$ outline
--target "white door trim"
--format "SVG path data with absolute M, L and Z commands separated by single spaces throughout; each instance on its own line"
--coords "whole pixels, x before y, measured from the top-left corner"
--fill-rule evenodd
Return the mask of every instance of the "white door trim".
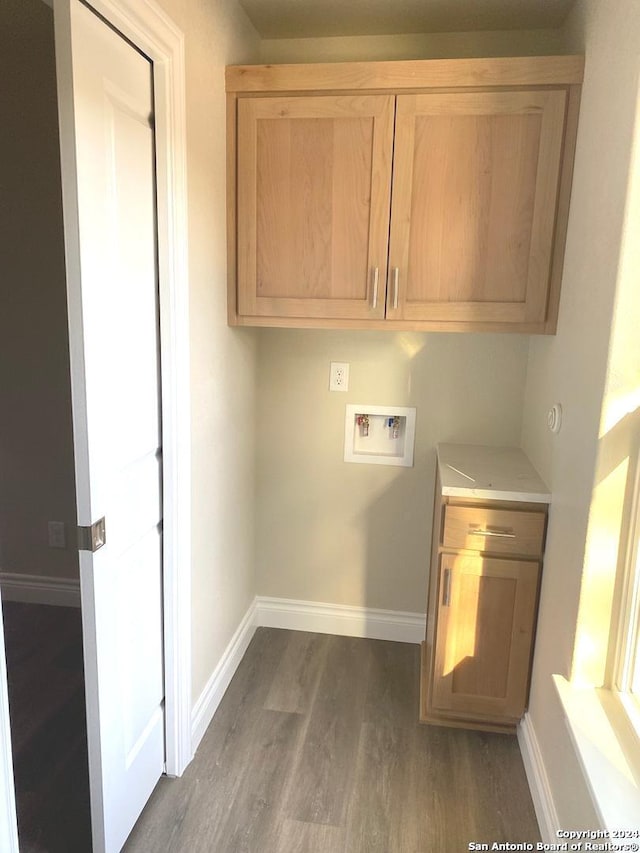
M 0 605 L 0 849 L 9 853 L 19 853 L 14 782 L 12 756 L 8 699 L 7 676 L 2 609 Z
M 144 53 L 153 63 L 157 180 L 157 198 L 163 452 L 163 555 L 166 770 L 169 775 L 180 776 L 191 760 L 191 501 L 189 295 L 188 289 L 185 73 L 184 36 L 154 0 L 88 0 L 89 5 Z M 65 182 L 65 159 L 75 157 L 64 129 L 73 127 L 68 105 L 60 103 L 62 175 Z M 69 16 L 69 0 L 54 0 L 54 19 L 57 44 L 69 28 L 62 25 Z M 78 246 L 67 246 L 67 275 L 78 275 Z M 71 56 L 68 44 L 65 56 L 57 58 L 59 80 L 70 81 L 70 69 L 64 66 Z

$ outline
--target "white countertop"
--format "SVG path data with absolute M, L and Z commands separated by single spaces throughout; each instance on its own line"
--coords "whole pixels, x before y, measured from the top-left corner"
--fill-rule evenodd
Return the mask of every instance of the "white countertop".
M 469 497 L 510 501 L 550 503 L 551 494 L 523 451 L 514 447 L 495 447 L 474 445 L 438 444 L 437 451 L 439 472 L 443 495 L 454 497 Z

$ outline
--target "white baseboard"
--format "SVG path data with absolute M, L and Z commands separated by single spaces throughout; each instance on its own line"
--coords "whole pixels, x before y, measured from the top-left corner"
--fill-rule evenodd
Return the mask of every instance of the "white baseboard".
M 543 843 L 551 845 L 557 843 L 558 818 L 542 756 L 530 715 L 527 713 L 518 727 L 517 736 L 529 785 Z
M 353 606 L 275 598 L 257 596 L 256 601 L 256 617 L 258 626 L 281 628 L 304 631 L 419 644 L 424 640 L 426 616 L 420 613 L 385 610 Z
M 216 711 L 233 676 L 244 655 L 257 627 L 256 620 L 256 604 L 254 600 L 247 611 L 200 696 L 193 707 L 191 720 L 192 740 L 192 755 L 195 753 Z
M 20 573 L 0 572 L 0 587 L 3 600 L 16 602 L 74 607 L 80 607 L 80 580 L 21 574 Z

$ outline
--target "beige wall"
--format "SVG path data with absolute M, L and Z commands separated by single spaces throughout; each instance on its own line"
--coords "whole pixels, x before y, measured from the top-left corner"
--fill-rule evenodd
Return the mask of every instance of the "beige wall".
M 507 56 L 563 53 L 562 34 L 557 30 L 531 30 L 527 31 L 505 31 L 362 36 L 310 38 L 264 39 L 261 44 L 261 61 L 267 63 L 287 63 L 333 61 L 365 61 L 482 56 Z
M 65 270 L 64 266 L 52 11 L 39 0 L 3 0 L 0 42 L 3 69 L 0 90 L 0 303 L 0 571 L 72 578 L 79 573 L 72 532 L 76 518 L 67 334 Z M 62 550 L 48 548 L 47 520 L 65 521 L 69 548 Z
M 436 442 L 450 441 L 519 445 L 528 342 L 526 336 L 314 332 L 266 330 L 260 332 L 258 385 L 257 542 L 257 594 L 421 612 L 425 607 Z M 315 39 L 270 40 L 262 42 L 262 59 L 274 62 L 398 58 L 402 56 L 534 52 L 559 43 L 556 31 L 530 33 L 486 33 Z M 413 469 L 343 463 L 344 405 L 349 402 L 415 406 L 417 410 L 416 460 Z M 350 393 L 328 393 L 328 373 L 331 360 L 351 362 Z
M 523 446 L 552 488 L 553 498 L 545 563 L 530 708 L 561 824 L 566 827 L 598 825 L 576 762 L 551 681 L 551 673 L 571 674 L 576 620 L 580 600 L 587 529 L 598 452 L 600 420 L 624 218 L 634 121 L 638 97 L 640 8 L 635 0 L 602 3 L 597 0 L 580 0 L 566 25 L 569 50 L 586 50 L 586 65 L 558 332 L 556 338 L 531 339 L 524 412 Z M 544 429 L 546 407 L 557 400 L 564 406 L 564 425 L 559 435 L 553 436 Z
M 497 444 L 519 444 L 528 341 L 525 336 L 265 330 L 260 333 L 258 381 L 257 546 L 257 593 L 263 595 L 418 612 L 425 610 L 435 463 L 435 444 L 440 441 Z M 347 463 L 343 461 L 345 403 L 411 406 L 417 407 L 415 467 L 405 468 Z M 350 362 L 349 392 L 328 392 L 330 361 Z
M 189 259 L 191 329 L 192 455 L 192 569 L 193 697 L 198 698 L 255 594 L 253 521 L 254 517 L 254 450 L 255 336 L 251 331 L 233 330 L 226 326 L 226 207 L 224 66 L 229 63 L 257 61 L 258 37 L 234 0 L 161 0 L 161 4 L 185 35 L 186 60 Z

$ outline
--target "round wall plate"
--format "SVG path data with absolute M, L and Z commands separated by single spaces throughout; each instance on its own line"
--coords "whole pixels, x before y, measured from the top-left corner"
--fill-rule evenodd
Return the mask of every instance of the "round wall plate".
M 552 433 L 556 434 L 560 432 L 562 421 L 562 405 L 556 402 L 549 410 L 547 416 L 547 423 L 549 428 Z

